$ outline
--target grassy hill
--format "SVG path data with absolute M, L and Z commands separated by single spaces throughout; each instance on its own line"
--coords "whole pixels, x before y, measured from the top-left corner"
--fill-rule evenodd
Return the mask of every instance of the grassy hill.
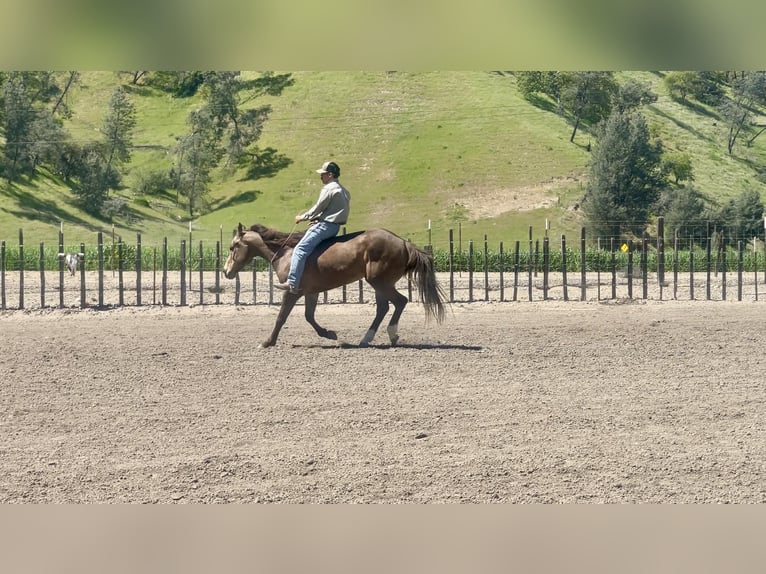
M 427 243 L 429 220 L 434 246 L 446 248 L 449 229 L 460 230 L 462 239 L 481 241 L 486 233 L 493 242 L 526 239 L 530 224 L 541 234 L 547 218 L 552 236 L 578 237 L 582 214 L 572 208 L 581 200 L 588 170 L 587 144 L 596 142 L 584 129 L 569 143 L 571 127 L 551 110 L 532 105 L 518 94 L 513 76 L 487 71 L 416 73 L 354 72 L 294 72 L 294 82 L 281 96 L 259 98 L 253 105 L 269 104 L 274 108 L 258 146 L 282 168 L 256 179 L 219 169 L 211 186 L 210 211 L 192 218 L 193 241 L 227 239 L 236 224 L 260 222 L 290 231 L 294 215 L 307 209 L 316 198 L 321 184 L 314 171 L 324 160 L 333 159 L 342 166 L 342 181 L 353 193 L 349 230 L 384 226 L 420 244 Z M 201 104 L 198 99 L 175 99 L 147 87 L 129 87 L 137 110 L 133 158 L 120 193 L 129 203 L 129 213 L 116 216 L 113 222 L 100 221 L 79 210 L 72 194 L 56 177 L 44 175 L 28 183 L 0 187 L 0 239 L 16 243 L 20 227 L 28 241 L 54 243 L 63 221 L 66 243 L 94 242 L 96 231 L 113 232 L 131 242 L 139 232 L 145 245 L 188 238 L 189 216 L 184 203 L 177 204 L 175 195 L 141 196 L 135 190 L 142 174 L 155 169 L 168 169 L 172 163 L 171 149 L 177 137 L 185 132 L 188 112 Z M 623 72 L 621 78 L 632 76 L 651 83 L 660 99 L 643 111 L 666 148 L 692 154 L 696 188 L 712 198 L 727 199 L 751 187 L 766 193 L 766 185 L 756 177 L 759 166 L 766 166 L 766 145 L 760 138 L 752 148 L 738 148 L 735 158 L 726 154 L 724 128 L 713 111 L 697 105 L 688 108 L 671 100 L 665 92 L 660 73 Z M 67 127 L 76 140 L 94 139 L 113 88 L 124 79 L 111 72 L 86 72 L 68 101 L 75 112 Z

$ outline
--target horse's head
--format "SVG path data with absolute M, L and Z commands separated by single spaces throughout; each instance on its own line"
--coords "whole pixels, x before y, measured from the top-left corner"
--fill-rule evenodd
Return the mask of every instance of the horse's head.
M 223 273 L 227 279 L 233 279 L 237 274 L 253 257 L 250 246 L 247 242 L 245 237 L 246 231 L 242 224 L 239 222 L 237 232 L 232 239 L 230 244 L 229 253 L 223 269 Z

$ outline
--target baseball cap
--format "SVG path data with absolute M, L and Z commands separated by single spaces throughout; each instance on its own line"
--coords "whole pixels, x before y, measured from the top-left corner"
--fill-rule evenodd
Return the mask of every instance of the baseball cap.
M 320 169 L 316 170 L 316 172 L 321 174 L 324 173 L 332 173 L 335 178 L 340 177 L 340 168 L 335 162 L 329 161 L 324 163 Z

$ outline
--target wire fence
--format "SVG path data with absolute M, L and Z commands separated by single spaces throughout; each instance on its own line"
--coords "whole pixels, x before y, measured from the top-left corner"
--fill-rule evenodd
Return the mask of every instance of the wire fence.
M 564 234 L 555 241 L 547 235 L 534 239 L 530 228 L 529 241 L 491 244 L 486 235 L 482 242 L 468 241 L 465 249 L 454 241 L 454 230 L 449 230 L 448 249 L 435 251 L 430 245 L 425 247 L 433 256 L 438 277 L 448 302 L 570 300 L 670 299 L 763 301 L 766 282 L 766 243 L 737 241 L 734 246 L 713 236 L 695 244 L 694 238 L 666 240 L 662 237 L 620 241 L 602 238 L 588 239 L 585 228 L 573 243 Z M 257 258 L 232 280 L 224 279 L 222 272 L 225 254 L 221 240 L 212 245 L 183 239 L 174 246 L 165 238 L 159 245 L 143 246 L 140 233 L 132 245 L 116 237 L 110 244 L 99 231 L 95 244 L 66 245 L 62 231 L 57 246 L 25 245 L 23 231 L 19 231 L 18 244 L 0 240 L 0 310 L 58 307 L 71 308 L 159 305 L 277 304 L 282 294 L 274 289 L 274 275 L 267 262 Z M 374 290 L 361 280 L 321 295 L 320 303 L 366 303 L 374 300 Z M 397 286 L 412 300 L 419 298 L 414 285 L 404 277 Z

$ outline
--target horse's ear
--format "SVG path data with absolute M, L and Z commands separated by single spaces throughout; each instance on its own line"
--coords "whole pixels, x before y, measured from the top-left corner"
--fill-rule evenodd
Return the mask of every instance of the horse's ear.
M 244 227 L 240 222 L 238 225 L 238 235 L 243 235 L 244 233 Z

